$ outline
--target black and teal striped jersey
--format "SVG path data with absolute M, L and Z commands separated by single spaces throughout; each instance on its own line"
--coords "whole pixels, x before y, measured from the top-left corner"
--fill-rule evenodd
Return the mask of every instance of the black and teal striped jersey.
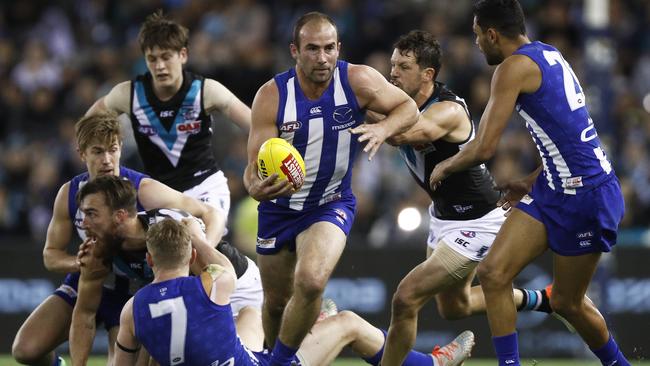
M 150 176 L 179 191 L 185 191 L 199 184 L 209 176 L 219 170 L 211 144 L 212 132 L 212 117 L 205 111 L 203 99 L 204 81 L 203 77 L 184 71 L 181 89 L 168 101 L 162 101 L 157 98 L 153 90 L 152 75 L 148 73 L 139 76 L 131 82 L 131 102 L 130 117 L 136 143 L 146 171 Z

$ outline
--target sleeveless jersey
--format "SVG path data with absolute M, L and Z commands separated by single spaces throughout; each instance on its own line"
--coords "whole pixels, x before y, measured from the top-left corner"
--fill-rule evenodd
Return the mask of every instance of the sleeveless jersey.
M 214 155 L 211 144 L 212 130 L 212 117 L 204 110 L 203 95 L 204 78 L 185 71 L 183 75 L 183 82 L 180 90 L 168 101 L 160 101 L 154 94 L 151 73 L 138 76 L 131 84 L 131 110 L 130 117 L 136 143 L 146 171 L 152 177 L 181 192 L 189 189 L 199 184 L 209 176 L 219 170 Z
M 539 66 L 542 76 L 541 85 L 537 91 L 529 94 L 520 94 L 517 100 L 516 109 L 524 119 L 527 127 L 541 155 L 544 170 L 538 176 L 536 184 L 545 185 L 553 191 L 574 195 L 578 192 L 596 187 L 613 176 L 613 170 L 602 148 L 593 123 L 585 104 L 585 96 L 577 78 L 569 65 L 556 48 L 541 42 L 533 42 L 521 46 L 514 54 L 526 55 Z
M 82 222 L 85 215 L 79 209 L 76 198 L 78 192 L 86 183 L 89 179 L 89 174 L 86 172 L 76 176 L 70 181 L 68 201 L 68 212 L 70 218 L 74 224 L 78 238 L 82 241 L 86 239 L 85 231 L 82 227 Z M 124 167 L 120 167 L 119 176 L 130 181 L 131 181 L 137 193 L 141 180 L 149 177 L 146 175 L 141 173 Z M 144 209 L 138 200 L 137 203 L 138 212 Z
M 114 289 L 120 292 L 132 294 L 153 280 L 153 272 L 146 262 L 146 247 L 140 250 L 124 250 L 120 249 L 112 259 L 112 272 L 105 281 L 104 286 L 110 289 Z M 165 219 L 169 218 L 179 221 L 185 218 L 193 217 L 185 211 L 174 209 L 155 209 L 138 213 L 138 219 L 145 229 L 145 231 L 152 225 Z M 222 242 L 217 246 L 217 250 L 226 256 L 232 263 L 238 278 L 242 276 L 248 267 L 248 262 L 245 256 L 234 247 L 226 242 Z
M 203 287 L 199 277 L 182 277 L 162 282 L 150 284 L 137 292 L 133 302 L 133 314 L 136 337 L 156 361 L 161 365 L 255 365 L 254 357 L 241 343 L 237 335 L 230 305 L 217 305 L 210 300 Z
M 491 175 L 484 164 L 479 165 L 460 172 L 455 173 L 446 178 L 436 190 L 432 191 L 429 184 L 429 178 L 435 166 L 440 162 L 458 153 L 475 135 L 475 128 L 464 100 L 456 95 L 442 83 L 436 82 L 433 94 L 429 98 L 419 109 L 422 113 L 435 103 L 446 101 L 455 102 L 462 106 L 466 113 L 472 126 L 470 134 L 465 141 L 458 143 L 439 140 L 419 145 L 400 145 L 399 150 L 401 155 L 415 180 L 429 195 L 433 201 L 433 215 L 437 218 L 445 220 L 469 220 L 478 218 L 483 216 L 495 208 L 500 194 L 493 189 L 494 183 Z
M 365 111 L 361 110 L 348 80 L 348 62 L 338 61 L 329 86 L 318 100 L 311 100 L 306 97 L 300 87 L 295 68 L 274 77 L 279 93 L 279 103 L 276 123 L 280 137 L 292 144 L 304 158 L 306 171 L 305 181 L 300 190 L 288 198 L 279 198 L 273 201 L 278 205 L 300 211 L 316 207 L 346 196 L 352 196 L 351 183 L 352 168 L 359 144 L 356 138 L 347 130 L 363 123 Z M 262 208 L 272 203 L 262 202 Z

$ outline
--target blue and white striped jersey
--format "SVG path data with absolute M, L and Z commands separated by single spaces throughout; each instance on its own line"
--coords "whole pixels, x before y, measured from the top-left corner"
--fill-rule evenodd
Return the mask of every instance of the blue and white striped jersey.
M 278 205 L 300 211 L 308 209 L 348 196 L 352 196 L 351 183 L 352 166 L 359 146 L 358 140 L 347 130 L 357 126 L 364 121 L 365 111 L 360 109 L 348 79 L 348 62 L 338 61 L 331 81 L 327 89 L 318 100 L 309 100 L 301 90 L 295 69 L 276 75 L 275 81 L 279 90 L 279 105 L 276 122 L 280 137 L 292 144 L 304 158 L 306 170 L 305 182 L 299 191 L 288 198 L 279 198 L 273 201 Z M 270 203 L 262 202 L 263 206 Z
M 534 94 L 520 94 L 517 100 L 516 109 L 524 119 L 527 127 L 540 153 L 543 165 L 543 172 L 538 176 L 537 184 L 544 184 L 554 191 L 572 195 L 583 190 L 598 186 L 613 175 L 613 170 L 602 148 L 592 120 L 586 108 L 585 96 L 577 78 L 570 66 L 557 49 L 541 42 L 533 42 L 521 46 L 514 54 L 524 55 L 530 58 L 539 66 L 542 76 L 541 86 Z

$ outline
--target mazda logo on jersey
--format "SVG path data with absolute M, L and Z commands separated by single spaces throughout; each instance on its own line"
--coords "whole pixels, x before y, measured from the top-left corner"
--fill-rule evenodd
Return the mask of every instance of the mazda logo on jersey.
M 336 108 L 333 114 L 333 118 L 336 122 L 341 123 L 345 123 L 351 121 L 353 117 L 352 109 L 347 106 L 343 106 L 341 107 Z
M 302 124 L 300 121 L 287 121 L 282 124 L 279 129 L 282 132 L 288 133 L 293 132 L 301 128 Z

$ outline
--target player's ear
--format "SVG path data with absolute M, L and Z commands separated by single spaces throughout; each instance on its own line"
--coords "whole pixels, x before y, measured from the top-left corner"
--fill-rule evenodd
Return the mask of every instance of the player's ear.
M 149 267 L 153 268 L 154 267 L 154 263 L 151 254 L 148 252 L 146 252 L 146 261 Z
M 180 49 L 179 54 L 182 64 L 184 64 L 187 62 L 188 56 L 188 51 L 186 47 L 184 47 Z
M 196 249 L 194 248 L 191 249 L 190 265 L 194 264 L 196 262 L 197 254 Z
M 486 33 L 487 39 L 488 39 L 490 43 L 495 44 L 498 42 L 499 35 L 497 31 L 493 28 L 488 28 L 488 29 Z
M 291 55 L 294 60 L 296 60 L 298 56 L 299 50 L 298 46 L 293 43 L 290 43 L 290 49 Z
M 435 72 L 436 72 L 434 68 L 428 67 L 430 68 L 425 68 L 423 72 L 423 77 L 424 81 L 430 82 L 428 81 L 433 81 L 435 76 Z

